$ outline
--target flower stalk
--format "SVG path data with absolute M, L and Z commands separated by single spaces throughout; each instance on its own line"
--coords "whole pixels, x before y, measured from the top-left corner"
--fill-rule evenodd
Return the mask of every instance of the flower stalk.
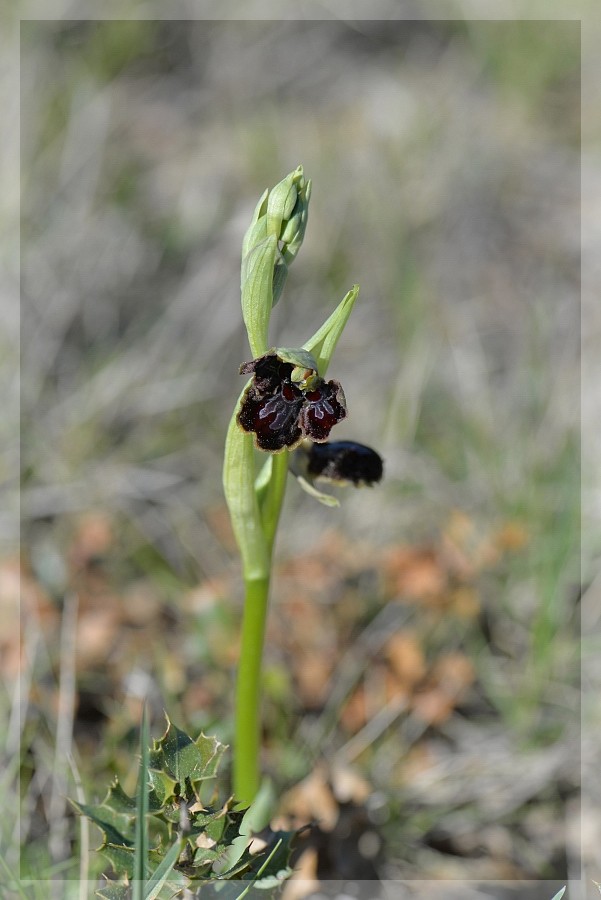
M 290 265 L 298 254 L 306 228 L 311 187 L 300 166 L 272 189 L 265 191 L 255 209 L 242 246 L 241 289 L 242 312 L 254 361 L 242 365 L 242 374 L 252 374 L 238 400 L 227 432 L 223 474 L 224 492 L 241 557 L 245 591 L 240 654 L 236 690 L 233 789 L 239 803 L 251 804 L 260 786 L 261 668 L 274 545 L 286 485 L 291 449 L 306 437 L 325 442 L 333 425 L 347 414 L 343 392 L 337 381 L 324 382 L 324 376 L 334 350 L 358 294 L 358 285 L 351 289 L 321 328 L 298 350 L 269 350 L 269 326 L 271 311 L 281 295 Z M 255 447 L 269 452 L 258 478 L 255 469 Z

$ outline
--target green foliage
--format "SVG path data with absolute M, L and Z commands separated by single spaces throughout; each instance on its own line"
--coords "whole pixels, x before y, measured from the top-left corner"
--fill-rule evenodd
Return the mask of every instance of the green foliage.
M 207 803 L 203 795 L 203 783 L 215 777 L 226 746 L 216 739 L 201 735 L 195 740 L 168 721 L 164 735 L 141 757 L 137 797 L 128 796 L 116 778 L 100 805 L 72 802 L 77 811 L 95 823 L 102 832 L 104 842 L 98 849 L 107 859 L 119 881 L 109 881 L 97 893 L 106 900 L 167 898 L 177 896 L 185 889 L 200 897 L 217 891 L 222 898 L 244 896 L 251 887 L 262 890 L 265 897 L 281 885 L 291 872 L 288 862 L 292 840 L 297 832 L 274 832 L 269 829 L 262 831 L 260 845 L 252 841 L 253 825 L 264 817 L 264 809 L 254 813 L 254 805 L 246 809 L 237 809 L 234 797 L 218 803 L 216 791 Z M 241 882 L 231 894 L 226 889 L 228 881 Z

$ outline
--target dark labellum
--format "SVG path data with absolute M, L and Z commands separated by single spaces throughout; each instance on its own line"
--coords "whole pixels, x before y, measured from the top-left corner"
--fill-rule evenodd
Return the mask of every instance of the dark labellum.
M 326 441 L 333 426 L 339 421 L 346 416 L 346 405 L 340 384 L 336 381 L 332 380 L 326 383 L 323 379 L 319 380 L 314 388 L 305 392 L 303 406 L 301 410 L 301 425 L 306 435 L 316 442 Z
M 383 460 L 376 451 L 362 444 L 351 441 L 339 441 L 309 445 L 307 449 L 307 477 L 315 479 L 317 478 L 337 482 L 350 482 L 356 485 L 371 485 L 380 481 L 383 474 Z
M 306 437 L 318 442 L 327 440 L 333 426 L 346 416 L 346 404 L 341 385 L 335 380 L 326 381 L 313 370 L 302 371 L 303 377 L 300 382 L 293 380 L 293 372 L 297 375 L 299 367 L 279 358 L 275 350 L 240 366 L 240 374 L 253 374 L 253 379 L 243 396 L 237 418 L 238 423 L 242 429 L 255 435 L 255 444 L 259 449 L 277 453 L 286 448 L 293 449 Z
M 249 386 L 243 398 L 237 420 L 243 430 L 254 433 L 256 446 L 260 449 L 277 453 L 287 447 L 294 447 L 303 439 L 303 433 L 298 421 L 304 400 L 301 391 L 289 382 L 277 387 L 271 394 L 262 393 L 254 383 Z

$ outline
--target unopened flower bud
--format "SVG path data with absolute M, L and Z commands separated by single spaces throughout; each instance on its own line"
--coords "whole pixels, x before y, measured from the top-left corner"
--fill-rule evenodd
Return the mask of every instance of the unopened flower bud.
M 279 183 L 269 192 L 267 204 L 267 229 L 268 233 L 277 235 L 279 240 L 286 227 L 297 203 L 298 191 L 297 192 L 298 170 L 294 171 Z

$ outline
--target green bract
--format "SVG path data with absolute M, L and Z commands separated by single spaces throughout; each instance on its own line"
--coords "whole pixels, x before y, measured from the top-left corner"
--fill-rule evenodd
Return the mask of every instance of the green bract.
M 296 367 L 303 369 L 309 369 L 317 373 L 317 364 L 312 354 L 305 349 L 274 348 L 273 352 L 281 361 L 290 363 Z

